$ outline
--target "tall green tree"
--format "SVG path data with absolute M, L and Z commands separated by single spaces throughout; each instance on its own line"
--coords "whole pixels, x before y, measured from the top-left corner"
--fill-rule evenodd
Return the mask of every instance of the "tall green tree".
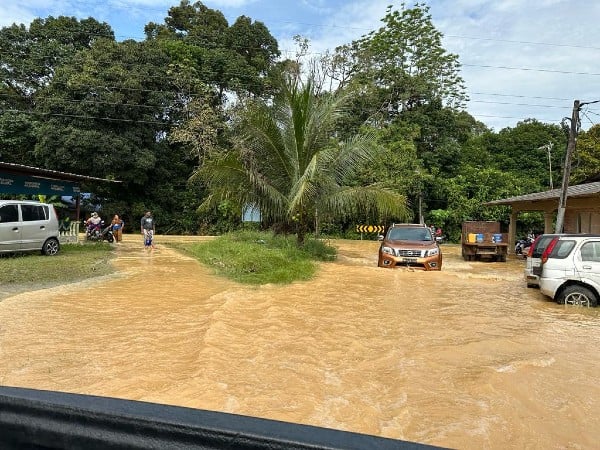
M 241 16 L 230 27 L 223 14 L 219 11 L 209 8 L 199 1 L 192 4 L 187 0 L 182 0 L 179 5 L 170 8 L 164 24 L 150 23 L 145 26 L 146 40 L 158 40 L 169 54 L 173 62 L 193 67 L 200 81 L 215 87 L 221 97 L 228 91 L 232 91 L 239 95 L 260 95 L 268 86 L 268 73 L 279 54 L 277 42 L 263 23 Z
M 417 3 L 410 8 L 403 3 L 398 9 L 388 7 L 380 28 L 347 45 L 337 48 L 333 55 L 327 55 L 325 71 L 338 81 L 341 87 L 351 86 L 361 93 L 352 99 L 349 107 L 352 112 L 339 128 L 342 135 L 353 135 L 365 122 L 382 131 L 382 142 L 392 154 L 385 161 L 403 161 L 405 166 L 394 171 L 380 172 L 380 181 L 397 186 L 407 194 L 413 209 L 413 216 L 417 217 L 419 204 L 424 211 L 434 203 L 441 208 L 438 192 L 434 190 L 436 177 L 453 177 L 459 173 L 462 149 L 474 129 L 481 126 L 462 109 L 466 100 L 464 82 L 460 74 L 460 64 L 457 55 L 447 52 L 442 45 L 442 34 L 434 27 L 428 5 Z M 409 142 L 414 149 L 409 161 L 403 152 Z M 397 145 L 401 141 L 406 145 Z
M 227 198 L 234 199 L 240 204 L 256 204 L 267 222 L 293 224 L 299 245 L 303 244 L 306 233 L 311 229 L 316 215 L 326 212 L 331 216 L 346 217 L 370 211 L 386 216 L 404 218 L 408 216 L 404 196 L 376 185 L 364 186 L 349 186 L 345 183 L 362 166 L 375 158 L 376 150 L 375 135 L 371 132 L 358 134 L 345 141 L 335 139 L 335 126 L 344 114 L 344 106 L 353 93 L 341 91 L 335 95 L 327 95 L 316 91 L 312 75 L 303 83 L 299 77 L 282 75 L 280 89 L 272 103 L 258 99 L 248 102 L 241 111 L 237 126 L 239 134 L 235 151 L 213 156 L 200 170 L 198 175 L 206 182 L 211 194 L 205 205 Z
M 402 2 L 399 11 L 389 6 L 382 20 L 383 26 L 349 45 L 337 48 L 335 54 L 328 59 L 330 70 L 333 77 L 346 84 L 351 83 L 360 85 L 362 95 L 355 99 L 357 116 L 355 122 L 358 126 L 369 118 L 378 117 L 384 124 L 405 112 L 429 104 L 456 109 L 462 107 L 466 99 L 464 82 L 460 75 L 460 64 L 457 55 L 447 52 L 442 45 L 442 33 L 434 27 L 428 5 L 418 3 L 409 8 Z
M 114 39 L 113 31 L 108 24 L 99 22 L 91 18 L 80 20 L 73 17 L 61 17 L 36 18 L 28 27 L 23 24 L 0 28 L 0 135 L 3 144 L 0 156 L 3 160 L 34 165 L 38 163 L 31 151 L 35 145 L 36 127 L 39 122 L 39 117 L 35 115 L 38 93 L 46 87 L 52 80 L 58 67 L 68 62 L 78 51 L 90 48 L 97 39 Z
M 183 116 L 182 107 L 177 103 L 178 87 L 173 85 L 172 78 L 168 73 L 170 59 L 155 42 L 115 41 L 100 38 L 90 49 L 78 52 L 69 63 L 58 68 L 50 84 L 38 96 L 37 114 L 45 120 L 38 127 L 38 139 L 35 149 L 36 157 L 44 167 L 103 178 L 112 178 L 124 182 L 119 185 L 98 184 L 85 186 L 100 197 L 103 205 L 123 214 L 141 215 L 144 209 L 152 209 L 160 228 L 182 231 L 178 214 L 190 200 L 187 189 L 187 181 L 197 161 L 181 145 L 169 143 L 167 138 L 173 125 L 180 122 Z M 126 221 L 131 223 L 132 218 L 127 216 Z

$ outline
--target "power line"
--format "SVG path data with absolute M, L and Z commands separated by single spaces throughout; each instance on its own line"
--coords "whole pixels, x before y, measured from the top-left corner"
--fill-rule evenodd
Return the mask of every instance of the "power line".
M 568 108 L 567 106 L 553 105 L 534 104 L 522 103 L 500 102 L 495 101 L 475 100 L 469 100 L 469 103 L 474 103 L 497 104 L 501 105 L 520 106 L 537 107 L 552 108 L 560 108 L 558 109 Z
M 142 124 L 161 125 L 169 125 L 169 122 L 154 121 L 142 120 L 130 119 L 95 116 L 75 114 L 51 113 L 47 113 L 35 111 L 22 110 L 16 109 L 8 109 L 4 112 L 13 113 L 18 113 L 43 116 L 60 117 L 80 119 L 91 120 L 95 120 L 115 122 L 138 123 Z
M 590 118 L 587 113 L 587 112 L 582 111 L 582 115 L 586 117 L 593 127 L 594 126 L 596 125 Z
M 501 42 L 518 44 L 537 45 L 547 46 L 562 47 L 583 49 L 592 50 L 600 50 L 600 47 L 582 45 L 559 43 L 555 43 L 535 41 L 531 41 L 513 40 L 492 38 L 480 37 L 465 36 L 459 35 L 443 35 L 446 37 L 463 39 L 472 40 L 476 40 L 496 42 Z
M 18 109 L 7 109 L 3 111 L 5 112 L 14 114 L 18 113 L 33 115 L 70 118 L 89 120 L 94 120 L 116 122 L 135 123 L 166 126 L 164 125 L 170 125 L 168 121 L 156 121 L 132 119 L 116 118 L 105 116 L 98 116 L 77 114 L 55 113 L 50 113 Z M 480 117 L 487 118 L 512 119 L 519 120 L 525 120 L 534 119 L 543 123 L 546 122 L 559 122 L 563 119 L 549 119 L 541 120 L 536 118 L 530 117 L 507 116 L 469 113 L 472 117 L 476 118 Z
M 570 101 L 573 99 L 567 98 L 548 97 L 542 96 L 531 96 L 515 94 L 492 93 L 480 92 L 471 92 L 470 95 L 482 95 L 497 96 L 508 97 L 525 98 L 538 99 L 549 100 L 566 101 Z
M 92 100 L 80 99 L 82 100 L 59 98 L 60 102 L 71 104 L 75 104 L 82 105 L 87 104 L 91 106 L 103 105 L 112 106 L 116 106 L 135 107 L 153 109 L 167 107 L 168 105 L 161 104 L 153 105 L 134 103 L 125 101 L 121 102 L 111 102 L 99 100 Z M 528 103 L 502 102 L 498 101 L 476 100 L 470 99 L 467 103 L 498 104 L 496 105 L 516 106 L 563 109 L 568 106 L 560 105 L 534 104 Z M 101 91 L 105 89 L 110 89 L 116 91 L 120 90 L 151 93 L 166 94 L 176 94 L 176 91 L 155 90 L 118 87 L 92 86 L 85 86 L 91 91 Z M 190 99 L 198 98 L 197 93 L 192 92 L 188 94 Z M 10 98 L 10 94 L 0 93 L 0 97 L 5 97 Z
M 534 72 L 557 73 L 562 74 L 581 75 L 600 76 L 600 73 L 582 72 L 569 71 L 549 69 L 545 69 L 522 67 L 502 66 L 484 65 L 470 64 L 466 64 L 462 63 L 461 66 L 472 67 L 487 68 L 509 70 L 531 71 Z

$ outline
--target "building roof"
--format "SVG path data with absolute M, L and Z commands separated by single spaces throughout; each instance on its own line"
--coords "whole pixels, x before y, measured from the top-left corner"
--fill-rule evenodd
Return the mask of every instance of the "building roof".
M 484 203 L 485 206 L 508 205 L 518 202 L 531 201 L 536 201 L 556 199 L 560 198 L 561 189 L 554 189 L 546 191 L 522 195 L 504 199 L 496 200 Z M 594 182 L 577 185 L 569 186 L 567 190 L 567 197 L 583 197 L 596 195 L 600 194 L 600 181 L 598 182 Z
M 17 164 L 4 162 L 0 161 L 0 171 L 4 170 L 9 172 L 16 173 L 23 175 L 27 175 L 36 176 L 59 180 L 72 181 L 97 181 L 119 183 L 122 181 L 99 178 L 52 170 Z

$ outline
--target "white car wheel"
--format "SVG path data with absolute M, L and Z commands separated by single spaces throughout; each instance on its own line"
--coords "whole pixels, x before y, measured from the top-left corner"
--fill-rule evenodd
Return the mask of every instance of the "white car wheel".
M 557 302 L 561 304 L 571 305 L 586 306 L 590 307 L 597 306 L 597 297 L 590 289 L 579 285 L 572 285 L 566 287 L 557 298 Z

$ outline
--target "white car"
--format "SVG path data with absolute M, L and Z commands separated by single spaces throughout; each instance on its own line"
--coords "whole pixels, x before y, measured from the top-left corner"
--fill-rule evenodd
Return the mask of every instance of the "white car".
M 524 270 L 524 277 L 528 287 L 532 288 L 539 287 L 539 280 L 542 270 L 541 257 L 548 244 L 551 242 L 554 237 L 563 235 L 561 234 L 542 234 L 537 237 L 529 248 L 526 260 L 526 266 Z
M 8 253 L 38 251 L 46 255 L 54 255 L 58 253 L 60 248 L 59 239 L 59 225 L 56 211 L 52 205 L 32 201 L 0 200 L 0 253 Z
M 600 235 L 582 234 L 578 235 L 562 235 L 553 237 L 542 254 L 541 259 L 541 275 L 539 279 L 540 292 L 545 295 L 550 297 L 561 304 L 570 304 L 586 306 L 597 306 L 600 295 Z

